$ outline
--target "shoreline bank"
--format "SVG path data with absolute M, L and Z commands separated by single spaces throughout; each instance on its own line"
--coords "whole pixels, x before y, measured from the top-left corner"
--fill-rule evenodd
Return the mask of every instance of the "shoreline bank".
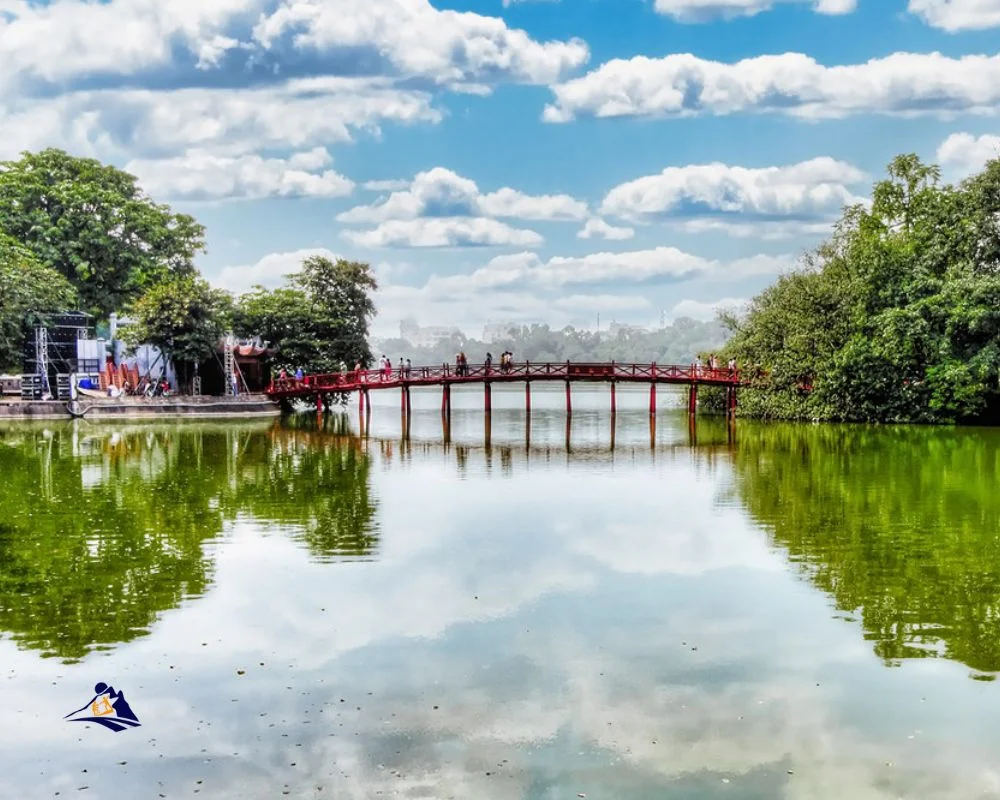
M 0 400 L 0 420 L 44 420 L 82 418 L 90 420 L 153 418 L 196 418 L 200 417 L 239 418 L 277 417 L 282 413 L 279 406 L 264 395 L 250 395 L 239 397 L 209 397 L 203 396 L 156 398 L 137 398 L 79 399 L 75 401 L 45 400 L 40 401 Z

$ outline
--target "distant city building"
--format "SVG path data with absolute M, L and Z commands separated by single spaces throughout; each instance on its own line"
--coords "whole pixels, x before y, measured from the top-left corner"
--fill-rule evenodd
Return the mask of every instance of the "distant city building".
M 649 329 L 643 326 L 626 324 L 623 323 L 611 322 L 609 328 L 609 333 L 612 335 L 616 335 L 619 333 L 631 334 L 648 333 Z
M 488 344 L 512 336 L 512 333 L 520 330 L 522 324 L 515 322 L 504 322 L 502 323 L 490 323 L 484 326 L 482 337 L 482 341 Z
M 430 348 L 454 336 L 461 335 L 460 329 L 455 327 L 439 326 L 419 326 L 414 319 L 409 318 L 400 322 L 400 337 L 408 342 L 412 346 L 418 348 Z

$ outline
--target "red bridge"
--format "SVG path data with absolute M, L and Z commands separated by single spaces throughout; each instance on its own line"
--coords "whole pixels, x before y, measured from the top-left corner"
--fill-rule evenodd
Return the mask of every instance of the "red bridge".
M 267 390 L 268 397 L 285 402 L 293 399 L 314 400 L 319 411 L 328 406 L 333 395 L 359 391 L 359 411 L 371 414 L 369 391 L 399 388 L 401 392 L 401 408 L 404 415 L 410 416 L 410 387 L 442 386 L 442 413 L 451 416 L 451 386 L 456 385 L 483 384 L 485 394 L 485 412 L 491 412 L 491 385 L 495 383 L 525 382 L 525 410 L 530 412 L 532 381 L 565 380 L 567 413 L 572 411 L 571 384 L 575 382 L 609 382 L 611 387 L 611 412 L 616 413 L 616 383 L 640 383 L 650 385 L 650 414 L 656 412 L 656 388 L 658 384 L 689 386 L 689 412 L 694 413 L 697 406 L 697 391 L 699 384 L 726 388 L 726 407 L 730 415 L 735 414 L 737 389 L 741 384 L 740 373 L 737 369 L 700 367 L 696 365 L 668 365 L 625 363 L 567 363 L 516 363 L 504 366 L 466 365 L 462 368 L 446 364 L 435 367 L 400 367 L 384 370 L 359 370 L 333 374 L 309 375 L 300 380 L 290 378 L 274 380 Z

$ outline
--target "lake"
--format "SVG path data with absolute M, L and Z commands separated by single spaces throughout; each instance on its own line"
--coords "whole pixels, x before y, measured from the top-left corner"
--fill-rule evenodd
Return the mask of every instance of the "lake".
M 574 413 L 567 427 L 562 386 L 533 391 L 530 427 L 526 424 L 521 391 L 496 389 L 488 427 L 479 391 L 455 391 L 450 430 L 442 428 L 439 393 L 415 391 L 408 437 L 403 438 L 398 393 L 374 394 L 374 418 L 362 438 L 355 405 L 320 422 L 311 414 L 264 422 L 10 424 L 0 430 L 0 797 L 453 798 L 464 800 L 791 798 L 1000 798 L 1000 690 L 1000 430 L 767 424 L 700 418 L 692 429 L 681 396 L 660 390 L 660 412 L 651 426 L 644 391 L 622 389 L 613 432 L 606 387 L 574 388 Z M 117 732 L 63 717 L 90 703 L 100 682 L 122 692 L 141 725 Z

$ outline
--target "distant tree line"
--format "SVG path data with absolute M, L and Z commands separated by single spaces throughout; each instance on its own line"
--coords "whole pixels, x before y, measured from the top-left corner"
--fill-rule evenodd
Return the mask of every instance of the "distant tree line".
M 845 209 L 832 237 L 807 256 L 801 269 L 785 276 L 753 299 L 745 316 L 723 318 L 732 333 L 722 358 L 735 357 L 755 383 L 741 398 L 741 413 L 760 417 L 878 422 L 948 423 L 997 419 L 1000 414 L 1000 159 L 989 162 L 981 172 L 955 185 L 941 184 L 939 168 L 922 163 L 916 155 L 900 155 L 889 164 L 887 177 L 874 185 L 870 207 L 859 205 Z
M 721 321 L 702 322 L 687 318 L 680 318 L 660 329 L 651 331 L 632 328 L 620 328 L 613 332 L 597 332 L 567 327 L 555 331 L 545 324 L 512 326 L 508 334 L 488 343 L 458 333 L 431 347 L 415 347 L 404 338 L 381 339 L 374 342 L 377 352 L 385 354 L 397 364 L 400 357 L 411 359 L 414 364 L 430 365 L 454 362 L 456 353 L 465 352 L 471 362 L 481 362 L 489 351 L 496 361 L 506 349 L 513 353 L 516 361 L 550 362 L 571 361 L 609 362 L 613 361 L 670 364 L 690 364 L 700 352 L 710 352 L 722 347 L 727 337 L 727 329 Z

